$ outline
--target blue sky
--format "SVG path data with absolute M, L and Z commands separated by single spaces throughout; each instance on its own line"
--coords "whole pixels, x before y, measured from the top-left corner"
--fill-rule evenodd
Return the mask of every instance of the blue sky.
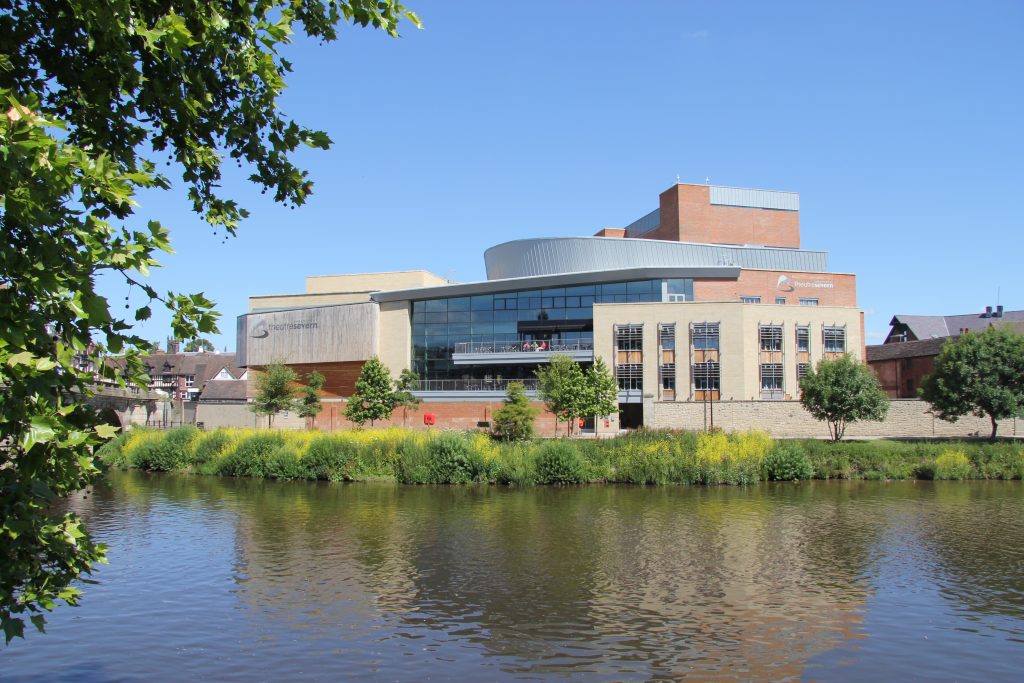
M 856 273 L 870 344 L 879 342 L 893 313 L 962 314 L 1000 302 L 1009 309 L 1024 309 L 1022 264 L 1024 175 L 1024 2 L 583 2 L 475 3 L 407 0 L 425 22 L 423 31 L 407 26 L 399 40 L 362 28 L 342 30 L 340 41 L 324 46 L 300 38 L 286 52 L 296 67 L 282 101 L 282 111 L 307 125 L 325 129 L 336 143 L 329 152 L 307 150 L 298 157 L 317 185 L 312 200 L 296 211 L 275 205 L 232 170 L 224 185 L 253 215 L 227 243 L 191 214 L 179 182 L 172 193 L 142 195 L 142 216 L 158 218 L 171 228 L 176 251 L 150 279 L 157 288 L 206 292 L 224 315 L 216 347 L 234 349 L 234 318 L 245 311 L 249 295 L 302 292 L 306 275 L 423 268 L 462 281 L 484 279 L 483 250 L 505 240 L 539 236 L 588 235 L 603 227 L 621 227 L 657 207 L 658 194 L 676 181 L 800 191 L 803 247 L 830 251 L 831 270 Z M 137 328 L 146 339 L 166 338 L 169 318 L 156 309 L 154 319 Z M 125 289 L 107 280 L 102 287 L 114 304 L 124 303 Z

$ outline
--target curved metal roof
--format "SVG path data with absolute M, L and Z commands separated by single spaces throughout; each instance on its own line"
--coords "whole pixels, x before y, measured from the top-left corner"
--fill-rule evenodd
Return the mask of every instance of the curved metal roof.
M 484 255 L 488 280 L 634 268 L 671 267 L 675 268 L 730 267 L 775 270 L 817 272 L 827 272 L 827 252 L 752 246 L 731 246 L 643 239 L 588 237 L 568 237 L 564 238 L 539 238 L 510 241 L 489 248 Z

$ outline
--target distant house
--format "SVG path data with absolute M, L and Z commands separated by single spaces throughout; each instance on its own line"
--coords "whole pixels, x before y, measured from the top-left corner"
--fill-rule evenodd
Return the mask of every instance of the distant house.
M 983 312 L 977 313 L 945 316 L 895 315 L 890 322 L 891 329 L 883 344 L 888 344 L 956 336 L 966 331 L 981 331 L 994 324 L 1024 322 L 1024 310 L 1016 311 L 1004 311 L 1002 306 L 988 307 Z
M 157 350 L 142 359 L 144 369 L 149 378 L 149 390 L 164 392 L 171 400 L 178 402 L 193 402 L 198 400 L 205 386 L 212 381 L 227 381 L 236 382 L 244 387 L 247 383 L 247 372 L 245 368 L 240 368 L 236 365 L 234 353 L 204 352 L 179 352 L 179 344 L 173 340 L 168 340 L 168 352 Z M 125 362 L 120 358 L 108 358 L 103 363 L 120 370 Z
M 933 372 L 935 359 L 948 339 L 954 339 L 964 333 L 983 330 L 992 326 L 1006 326 L 1024 334 L 1024 311 L 1004 311 L 1002 306 L 993 307 L 989 306 L 982 313 L 944 316 L 895 315 L 890 322 L 891 329 L 883 345 L 866 346 L 866 361 L 876 374 L 883 388 L 891 398 L 916 398 L 922 379 Z
M 946 336 L 922 340 L 881 344 L 866 347 L 867 362 L 877 376 L 882 387 L 890 398 L 916 398 L 922 379 L 934 371 L 934 360 L 947 340 L 955 337 Z

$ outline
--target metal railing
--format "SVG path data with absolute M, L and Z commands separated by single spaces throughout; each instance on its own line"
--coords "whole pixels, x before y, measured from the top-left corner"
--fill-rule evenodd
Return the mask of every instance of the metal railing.
M 583 351 L 593 351 L 593 338 L 562 342 L 556 341 L 484 342 L 460 342 L 455 344 L 454 354 L 524 353 L 532 353 L 540 351 L 558 353 L 569 353 Z
M 537 389 L 538 382 L 537 378 L 523 379 L 485 379 L 452 379 L 420 380 L 414 391 L 434 392 L 439 391 L 507 391 L 508 385 L 514 382 L 522 383 L 527 391 L 533 391 Z

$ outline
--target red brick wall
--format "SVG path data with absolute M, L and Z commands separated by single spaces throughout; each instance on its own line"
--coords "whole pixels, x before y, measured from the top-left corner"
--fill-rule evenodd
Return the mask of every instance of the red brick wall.
M 493 424 L 493 412 L 502 407 L 503 401 L 481 401 L 479 402 L 425 402 L 420 404 L 417 410 L 408 410 L 405 426 L 412 429 L 429 429 L 424 424 L 424 413 L 432 413 L 437 417 L 433 429 L 471 430 L 480 428 L 477 423 L 486 422 Z M 351 429 L 356 426 L 343 417 L 345 404 L 340 402 L 323 402 L 323 412 L 317 417 L 315 427 L 324 431 Z M 545 409 L 543 403 L 531 402 L 532 406 L 538 409 L 538 414 L 534 421 L 538 434 L 544 436 L 555 435 L 556 425 L 554 415 Z M 403 426 L 403 412 L 400 408 L 395 410 L 390 420 L 375 423 L 375 427 L 388 426 Z M 564 422 L 558 424 L 557 429 L 563 434 L 567 426 Z
M 649 239 L 742 245 L 747 244 L 796 248 L 800 247 L 799 212 L 714 205 L 710 204 L 710 190 L 708 186 L 679 184 L 670 188 L 660 195 L 660 227 L 642 236 Z
M 818 298 L 820 305 L 849 306 L 856 306 L 856 276 L 847 274 L 821 273 L 799 273 L 744 269 L 737 280 L 717 279 L 697 279 L 694 283 L 695 301 L 738 301 L 741 296 L 760 296 L 762 303 L 774 304 L 776 297 L 786 297 L 786 304 L 798 304 L 800 298 Z M 786 275 L 798 281 L 827 281 L 833 283 L 833 288 L 797 288 L 792 291 L 784 291 L 777 288 L 780 275 Z

